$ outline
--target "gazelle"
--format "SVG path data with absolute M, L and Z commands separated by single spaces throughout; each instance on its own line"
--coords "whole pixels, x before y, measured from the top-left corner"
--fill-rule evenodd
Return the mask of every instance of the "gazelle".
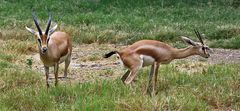
M 177 59 L 185 58 L 189 56 L 195 55 L 199 55 L 205 58 L 206 58 L 210 57 L 210 53 L 211 49 L 206 45 L 204 43 L 200 34 L 197 30 L 194 30 L 200 42 L 195 42 L 192 40 L 186 37 L 181 37 L 183 41 L 184 41 L 191 46 L 188 46 L 188 47 L 180 49 L 175 48 L 165 43 L 159 41 L 153 40 L 141 40 L 135 43 L 120 51 L 113 51 L 109 53 L 105 54 L 104 58 L 107 58 L 113 55 L 113 54 L 117 54 L 120 58 L 123 64 L 129 70 L 122 76 L 121 80 L 126 84 L 129 84 L 134 79 L 137 74 L 138 70 L 143 67 L 151 65 L 152 66 L 149 74 L 148 88 L 148 90 L 151 84 L 152 88 L 152 89 L 155 93 L 156 87 L 157 77 L 159 65 L 162 64 L 166 64 L 171 62 L 172 60 Z M 153 77 L 154 75 L 154 81 L 152 81 Z
M 45 71 L 46 79 L 46 84 L 48 88 L 49 86 L 48 80 L 49 78 L 49 67 L 53 66 L 54 67 L 55 83 L 55 87 L 58 83 L 58 72 L 59 64 L 63 62 L 65 62 L 64 78 L 65 77 L 67 77 L 67 70 L 71 60 L 72 46 L 72 44 L 70 40 L 70 36 L 65 32 L 59 32 L 61 31 L 55 32 L 55 31 L 58 25 L 57 24 L 52 28 L 50 30 L 51 20 L 51 14 L 49 17 L 46 29 L 45 33 L 44 31 L 43 33 L 36 18 L 34 14 L 32 16 L 38 31 L 36 31 L 30 28 L 26 27 L 27 30 L 31 33 L 35 35 L 36 35 L 38 43 L 39 52 L 41 61 L 43 62 Z

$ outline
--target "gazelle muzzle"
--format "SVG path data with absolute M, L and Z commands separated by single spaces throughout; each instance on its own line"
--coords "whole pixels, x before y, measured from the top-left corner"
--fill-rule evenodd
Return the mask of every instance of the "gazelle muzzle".
M 43 47 L 41 47 L 41 53 L 44 54 L 47 52 L 48 48 L 45 46 Z

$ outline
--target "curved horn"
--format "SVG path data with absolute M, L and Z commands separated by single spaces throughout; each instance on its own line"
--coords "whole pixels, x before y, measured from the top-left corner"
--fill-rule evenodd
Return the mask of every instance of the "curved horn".
M 51 13 L 49 16 L 47 27 L 45 33 L 45 35 L 48 35 L 49 30 L 51 23 Z
M 42 36 L 42 32 L 38 22 L 34 13 L 32 13 L 32 16 L 35 24 L 38 30 L 40 36 L 41 34 Z
M 200 41 L 203 46 L 204 44 L 204 43 L 202 39 L 202 37 L 199 32 L 195 29 L 194 30 L 194 31 Z

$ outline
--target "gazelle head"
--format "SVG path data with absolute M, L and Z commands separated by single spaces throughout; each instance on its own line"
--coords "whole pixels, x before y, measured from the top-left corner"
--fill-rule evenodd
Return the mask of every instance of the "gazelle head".
M 35 25 L 36 26 L 38 31 L 36 31 L 30 28 L 26 27 L 27 30 L 31 33 L 37 36 L 37 38 L 39 49 L 41 53 L 41 54 L 45 54 L 47 52 L 48 48 L 48 43 L 50 39 L 50 35 L 56 30 L 57 26 L 57 24 L 51 29 L 49 29 L 51 24 L 51 14 L 49 17 L 47 25 L 45 32 L 42 32 L 42 31 L 36 18 L 34 12 L 32 15 Z
M 194 49 L 196 54 L 201 56 L 205 58 L 211 57 L 210 56 L 211 51 L 212 53 L 212 49 L 210 49 L 206 44 L 205 45 L 203 40 L 202 37 L 198 31 L 194 29 L 194 31 L 196 35 L 200 42 L 196 42 L 187 37 L 181 36 L 183 37 L 181 37 L 183 41 L 184 41 L 188 44 L 193 46 Z

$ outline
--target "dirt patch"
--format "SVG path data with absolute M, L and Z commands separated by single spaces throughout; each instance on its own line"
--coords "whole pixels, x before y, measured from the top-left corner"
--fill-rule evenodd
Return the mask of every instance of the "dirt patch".
M 98 80 L 105 79 L 113 79 L 120 78 L 124 73 L 126 71 L 120 63 L 116 56 L 106 59 L 105 60 L 102 56 L 106 53 L 113 50 L 119 50 L 125 47 L 126 46 L 117 46 L 110 44 L 100 44 L 102 45 L 96 44 L 87 44 L 83 45 L 78 45 L 73 48 L 72 61 L 70 65 L 68 78 L 73 82 L 81 83 L 85 82 Z M 206 59 L 203 58 L 199 56 L 193 56 L 180 60 L 175 60 L 170 64 L 174 64 L 179 71 L 186 71 L 190 73 L 196 72 L 199 71 L 203 71 L 209 64 L 226 63 L 240 63 L 240 50 L 220 49 L 213 49 L 214 52 L 212 53 L 210 58 Z M 39 58 L 39 55 L 40 54 L 36 53 L 30 56 L 33 60 L 33 67 L 35 70 L 40 71 L 43 76 L 43 78 L 45 77 L 44 72 L 43 66 Z M 64 64 L 60 64 L 60 77 L 63 73 L 64 67 Z M 54 68 L 51 68 L 50 72 L 54 72 L 51 70 Z
M 95 44 L 91 44 L 87 45 L 83 45 L 75 46 L 73 49 L 72 57 L 72 61 L 69 68 L 69 72 L 68 76 L 70 80 L 74 80 L 71 82 L 76 82 L 81 83 L 85 82 L 94 81 L 97 79 L 113 79 L 117 78 L 125 71 L 120 64 L 116 57 L 113 57 L 108 59 L 104 59 L 103 56 L 106 53 L 111 50 L 117 50 L 116 46 L 109 44 L 101 44 L 103 45 Z M 45 78 L 43 65 L 40 60 L 39 53 L 35 53 L 27 57 L 31 58 L 33 62 L 33 66 L 32 64 L 33 69 L 38 71 L 42 74 L 43 78 Z M 59 76 L 63 75 L 64 66 L 63 62 L 61 65 L 60 63 L 60 72 Z M 50 77 L 54 77 L 52 73 L 54 68 L 50 68 Z
M 212 57 L 207 61 L 214 64 L 215 62 L 215 64 L 218 63 L 222 63 L 220 62 L 225 63 L 240 63 L 240 50 L 223 49 L 222 49 L 214 49 L 214 54 L 213 52 Z

